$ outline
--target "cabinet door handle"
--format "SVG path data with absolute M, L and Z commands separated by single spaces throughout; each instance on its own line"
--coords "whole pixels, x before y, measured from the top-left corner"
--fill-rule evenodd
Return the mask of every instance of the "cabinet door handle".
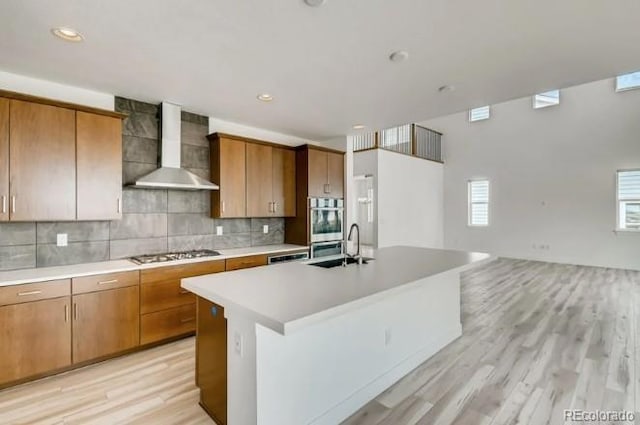
M 277 202 L 274 201 L 273 204 L 273 212 L 276 213 L 277 211 Z
M 16 211 L 16 195 L 12 196 L 11 202 L 12 206 L 11 207 L 12 213 L 15 213 Z
M 3 195 L 2 198 L 2 213 L 5 214 L 6 214 L 7 210 L 6 211 L 7 206 L 6 203 L 7 199 L 6 196 Z
M 179 293 L 182 294 L 190 294 L 190 291 L 183 289 L 181 289 Z
M 181 319 L 180 323 L 186 323 L 195 321 L 195 317 L 191 317 L 193 318 L 187 318 Z
M 117 198 L 117 213 L 120 214 L 121 212 L 121 198 Z
M 330 193 L 330 184 L 325 184 L 324 187 L 324 193 Z
M 221 210 L 223 214 L 225 211 L 225 201 L 221 201 Z
M 42 291 L 40 290 L 36 290 L 32 291 L 24 292 L 20 292 L 16 295 L 20 297 L 23 296 L 37 295 L 42 293 Z
M 73 316 L 74 320 L 77 320 L 78 318 L 78 308 L 76 303 L 74 303 L 73 306 Z
M 118 282 L 118 279 L 112 279 L 114 280 L 100 281 L 97 283 L 98 285 L 113 284 Z
M 69 317 L 68 316 L 68 306 L 66 303 L 64 306 L 64 319 L 65 323 L 68 322 Z

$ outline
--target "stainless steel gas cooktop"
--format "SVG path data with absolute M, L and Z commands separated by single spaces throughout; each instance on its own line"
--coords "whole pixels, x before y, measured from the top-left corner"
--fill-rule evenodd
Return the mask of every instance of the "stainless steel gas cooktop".
M 146 264 L 150 263 L 174 261 L 179 260 L 217 256 L 221 254 L 217 251 L 204 249 L 202 250 L 195 250 L 180 252 L 176 252 L 157 254 L 145 255 L 130 257 L 130 260 L 138 264 Z

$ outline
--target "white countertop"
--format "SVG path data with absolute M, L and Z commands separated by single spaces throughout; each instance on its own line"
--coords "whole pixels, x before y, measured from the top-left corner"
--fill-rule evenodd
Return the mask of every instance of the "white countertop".
M 453 270 L 463 270 L 477 263 L 490 259 L 489 254 L 400 246 L 380 249 L 374 252 L 376 259 L 365 265 L 352 265 L 327 269 L 310 265 L 306 262 L 285 263 L 272 266 L 183 279 L 182 286 L 200 296 L 224 307 L 228 313 L 244 315 L 256 322 L 284 335 L 309 325 L 354 309 L 397 291 L 409 289 L 418 280 Z M 321 261 L 317 259 L 308 262 Z
M 101 262 L 72 265 L 19 270 L 0 272 L 0 286 L 6 286 L 71 278 L 99 274 L 146 269 L 208 261 L 262 254 L 267 254 L 300 250 L 307 247 L 290 244 L 280 244 L 278 245 L 259 246 L 243 248 L 218 250 L 221 255 L 217 256 L 139 265 L 125 259 Z

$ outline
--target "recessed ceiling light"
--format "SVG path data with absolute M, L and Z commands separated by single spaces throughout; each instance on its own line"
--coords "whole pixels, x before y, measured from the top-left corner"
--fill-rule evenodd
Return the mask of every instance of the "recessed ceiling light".
M 264 102 L 270 102 L 273 100 L 273 96 L 267 93 L 262 93 L 257 96 L 257 99 Z
M 54 35 L 66 41 L 79 42 L 83 40 L 84 38 L 79 32 L 73 29 L 66 27 L 59 27 L 57 28 L 53 28 L 51 31 Z
M 366 126 L 362 124 L 357 124 L 352 126 L 352 128 L 355 130 L 360 130 L 365 128 Z
M 392 62 L 396 62 L 397 63 L 402 62 L 408 59 L 409 55 L 408 51 L 400 50 L 394 52 L 390 54 L 389 58 Z
M 304 0 L 305 4 L 312 7 L 318 7 L 324 4 L 325 2 L 325 0 Z
M 455 86 L 449 85 L 444 85 L 438 88 L 439 93 L 440 92 L 444 92 L 453 91 L 455 90 Z

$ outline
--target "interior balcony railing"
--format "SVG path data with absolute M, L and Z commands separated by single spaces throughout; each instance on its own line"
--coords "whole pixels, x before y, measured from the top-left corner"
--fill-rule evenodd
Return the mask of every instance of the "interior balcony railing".
M 442 134 L 434 130 L 415 124 L 407 124 L 374 132 L 363 133 L 354 136 L 354 152 L 370 150 L 371 149 L 384 149 L 424 159 L 443 163 L 442 152 Z

